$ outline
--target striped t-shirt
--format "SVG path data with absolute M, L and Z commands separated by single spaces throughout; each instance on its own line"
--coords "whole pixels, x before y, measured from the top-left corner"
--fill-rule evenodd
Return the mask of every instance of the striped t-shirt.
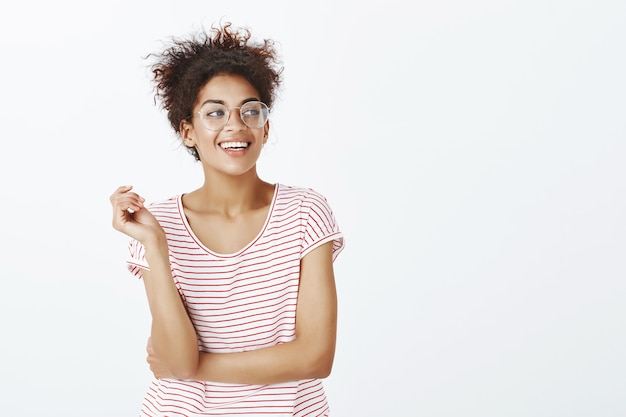
M 343 237 L 325 197 L 312 189 L 277 184 L 266 221 L 258 235 L 247 245 L 236 253 L 228 254 L 215 253 L 203 245 L 193 232 L 184 214 L 180 195 L 147 206 L 163 228 L 167 237 L 173 278 L 196 330 L 200 351 L 218 353 L 249 351 L 291 341 L 295 339 L 295 322 L 301 259 L 313 249 L 328 241 L 333 241 L 333 262 L 344 246 Z M 153 379 L 144 398 L 141 410 L 143 416 L 328 416 L 329 408 L 321 380 L 314 379 L 266 385 L 233 384 L 169 379 Z M 130 240 L 128 266 L 132 274 L 141 278 L 141 268 L 147 268 L 143 246 L 136 241 Z

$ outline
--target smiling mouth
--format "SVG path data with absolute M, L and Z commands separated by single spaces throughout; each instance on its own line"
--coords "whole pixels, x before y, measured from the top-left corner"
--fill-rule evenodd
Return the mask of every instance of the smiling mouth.
M 226 150 L 239 150 L 247 148 L 252 143 L 248 142 L 242 142 L 236 141 L 238 142 L 224 142 L 219 144 L 220 147 Z

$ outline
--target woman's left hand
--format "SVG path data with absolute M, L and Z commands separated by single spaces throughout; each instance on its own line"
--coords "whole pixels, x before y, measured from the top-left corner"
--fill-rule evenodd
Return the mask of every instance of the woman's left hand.
M 165 365 L 156 354 L 152 345 L 150 337 L 148 341 L 146 349 L 148 354 L 147 359 L 146 359 L 151 371 L 157 379 L 169 378 L 173 378 L 169 371 Z

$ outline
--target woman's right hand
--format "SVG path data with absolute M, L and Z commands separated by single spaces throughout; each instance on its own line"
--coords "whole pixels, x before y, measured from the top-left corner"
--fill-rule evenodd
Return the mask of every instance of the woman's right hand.
M 112 222 L 113 228 L 121 232 L 145 245 L 150 242 L 165 238 L 164 231 L 154 216 L 143 205 L 145 199 L 136 193 L 132 191 L 132 186 L 119 186 L 109 198 L 113 208 L 113 218 Z

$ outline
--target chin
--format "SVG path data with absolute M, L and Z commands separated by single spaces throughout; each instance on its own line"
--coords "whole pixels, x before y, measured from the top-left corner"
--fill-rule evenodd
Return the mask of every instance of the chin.
M 243 167 L 239 166 L 235 167 L 231 166 L 232 167 L 225 167 L 221 169 L 218 169 L 222 174 L 227 175 L 233 177 L 239 177 L 244 176 L 251 173 L 251 172 L 255 172 L 255 166 L 249 167 Z

